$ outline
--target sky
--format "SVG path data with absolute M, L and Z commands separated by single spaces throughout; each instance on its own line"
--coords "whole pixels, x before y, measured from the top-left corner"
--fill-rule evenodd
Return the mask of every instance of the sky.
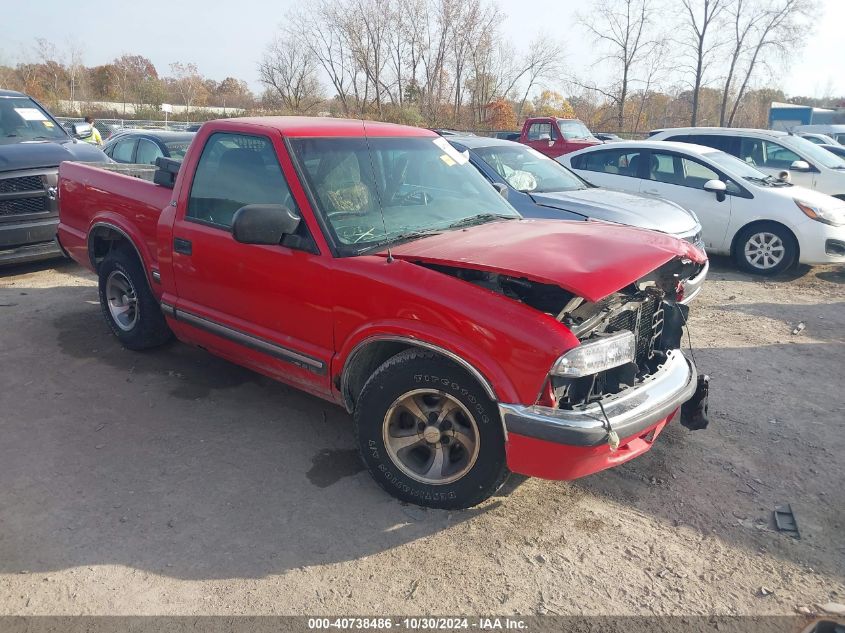
M 41 37 L 53 41 L 61 50 L 71 36 L 83 44 L 85 65 L 104 64 L 125 52 L 148 56 L 162 75 L 169 72 L 168 64 L 175 61 L 196 63 L 203 74 L 217 80 L 230 76 L 246 80 L 254 90 L 261 91 L 257 78 L 256 65 L 265 47 L 272 39 L 288 8 L 299 3 L 295 0 L 243 0 L 237 3 L 214 0 L 175 0 L 170 2 L 134 3 L 123 0 L 75 0 L 70 10 L 67 0 L 39 0 L 39 2 L 16 3 L 14 12 L 7 11 L 0 25 L 0 63 L 13 64 L 31 57 L 35 38 Z M 595 61 L 594 45 L 576 22 L 575 9 L 587 13 L 594 0 L 499 0 L 497 4 L 508 17 L 501 29 L 517 49 L 525 48 L 540 28 L 558 37 L 566 43 L 567 66 L 582 76 L 602 76 L 603 68 L 589 68 Z M 815 34 L 800 49 L 795 51 L 787 74 L 773 82 L 789 95 L 819 96 L 845 95 L 845 56 L 842 52 L 842 28 L 845 23 L 845 0 L 820 0 L 821 9 Z

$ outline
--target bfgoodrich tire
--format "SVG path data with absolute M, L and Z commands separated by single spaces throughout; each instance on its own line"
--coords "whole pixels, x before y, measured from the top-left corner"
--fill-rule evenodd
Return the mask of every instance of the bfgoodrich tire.
M 141 265 L 136 255 L 123 248 L 118 248 L 111 251 L 104 259 L 99 268 L 99 296 L 101 308 L 106 321 L 113 333 L 126 348 L 133 350 L 144 350 L 161 345 L 172 338 L 172 333 L 165 320 L 158 303 L 152 293 Z
M 354 416 L 356 437 L 363 461 L 376 482 L 392 495 L 403 501 L 434 508 L 459 509 L 470 507 L 486 499 L 499 488 L 507 476 L 504 433 L 498 409 L 479 384 L 464 370 L 432 352 L 409 349 L 393 357 L 380 366 L 366 383 L 357 402 Z
M 778 274 L 788 269 L 795 263 L 798 253 L 797 243 L 791 232 L 784 226 L 774 222 L 762 222 L 746 227 L 740 231 L 735 242 L 734 259 L 737 265 L 741 270 L 754 274 L 769 276 Z

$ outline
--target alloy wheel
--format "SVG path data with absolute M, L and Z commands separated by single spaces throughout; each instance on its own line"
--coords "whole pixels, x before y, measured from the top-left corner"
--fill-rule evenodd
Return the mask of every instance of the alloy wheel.
M 451 395 L 436 389 L 421 389 L 408 392 L 396 399 L 386 413 L 383 424 L 383 441 L 390 459 L 404 474 L 421 483 L 437 485 L 447 484 L 458 480 L 471 470 L 476 461 L 479 451 L 479 431 L 475 419 L 464 405 Z

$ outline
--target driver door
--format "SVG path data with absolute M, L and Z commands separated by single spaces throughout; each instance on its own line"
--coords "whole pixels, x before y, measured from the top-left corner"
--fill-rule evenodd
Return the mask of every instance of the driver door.
M 556 127 L 551 119 L 542 119 L 535 121 L 529 126 L 525 144 L 545 155 L 549 156 L 552 154 L 557 134 Z
M 243 244 L 235 241 L 230 231 L 235 210 L 248 204 L 281 204 L 298 211 L 276 153 L 286 152 L 280 138 L 217 131 L 206 140 L 191 183 L 182 188 L 173 231 L 173 267 L 177 296 L 174 326 L 188 339 L 223 356 L 295 384 L 314 393 L 329 394 L 328 368 L 333 349 L 333 328 L 331 286 L 323 260 L 331 255 L 321 255 L 303 219 L 295 236 L 286 236 L 278 246 Z
M 688 156 L 666 152 L 653 151 L 642 157 L 646 160 L 644 177 L 641 181 L 641 193 L 669 200 L 696 213 L 702 228 L 702 238 L 706 247 L 717 251 L 724 250 L 725 240 L 731 216 L 732 196 L 728 194 L 721 203 L 714 193 L 706 191 L 702 188 L 707 181 L 721 179 L 719 174 L 708 166 Z M 730 190 L 732 183 L 727 183 Z

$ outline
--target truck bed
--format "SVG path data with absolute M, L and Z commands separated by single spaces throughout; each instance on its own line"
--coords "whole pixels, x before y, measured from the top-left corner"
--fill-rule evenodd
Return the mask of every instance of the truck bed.
M 58 234 L 61 244 L 76 260 L 84 263 L 89 262 L 88 251 L 88 235 L 94 225 L 99 223 L 111 226 L 129 236 L 139 249 L 143 250 L 144 261 L 157 266 L 156 229 L 158 219 L 163 209 L 169 204 L 173 190 L 152 183 L 155 167 L 147 165 L 103 164 L 72 162 L 63 162 L 59 169 L 59 221 Z

